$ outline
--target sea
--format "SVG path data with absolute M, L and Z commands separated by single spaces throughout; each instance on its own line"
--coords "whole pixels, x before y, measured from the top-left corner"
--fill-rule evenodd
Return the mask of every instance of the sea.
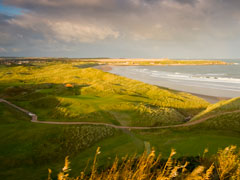
M 232 64 L 228 65 L 196 65 L 192 66 L 186 65 L 170 66 L 166 65 L 162 66 L 112 66 L 112 70 L 109 72 L 119 75 L 151 84 L 163 87 L 186 92 L 203 95 L 218 97 L 223 97 L 227 98 L 240 97 L 240 59 L 223 59 L 221 60 Z

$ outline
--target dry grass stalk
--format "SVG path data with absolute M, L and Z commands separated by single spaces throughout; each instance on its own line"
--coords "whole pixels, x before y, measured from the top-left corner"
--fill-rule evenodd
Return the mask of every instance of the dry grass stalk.
M 229 146 L 223 150 L 219 150 L 219 151 L 215 158 L 216 162 L 212 163 L 209 168 L 204 166 L 205 165 L 200 165 L 190 172 L 187 170 L 188 162 L 182 164 L 171 158 L 176 154 L 175 150 L 172 150 L 168 159 L 166 163 L 162 164 L 160 160 L 160 154 L 156 157 L 154 149 L 148 156 L 145 151 L 139 158 L 135 155 L 131 156 L 132 157 L 127 156 L 123 157 L 121 163 L 117 157 L 116 157 L 110 169 L 100 172 L 98 171 L 97 166 L 97 157 L 100 153 L 100 148 L 98 147 L 94 158 L 92 167 L 89 175 L 85 175 L 85 169 L 78 178 L 73 178 L 69 177 L 69 170 L 70 172 L 68 156 L 65 159 L 65 164 L 63 169 L 58 175 L 58 180 L 100 180 L 104 179 L 109 180 L 181 180 L 209 180 L 214 179 L 225 180 L 229 179 L 234 180 L 240 180 L 240 155 L 239 150 L 237 150 L 236 146 Z M 48 180 L 51 180 L 51 174 L 52 172 L 49 168 Z

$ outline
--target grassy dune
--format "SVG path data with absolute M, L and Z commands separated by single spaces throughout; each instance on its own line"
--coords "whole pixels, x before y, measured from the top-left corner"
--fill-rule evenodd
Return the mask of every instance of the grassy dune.
M 200 113 L 193 118 L 192 121 L 196 121 L 200 119 L 214 115 L 216 115 L 216 117 L 209 118 L 208 120 L 196 126 L 203 128 L 205 127 L 215 129 L 221 129 L 235 131 L 240 131 L 240 112 L 236 112 L 240 110 L 240 98 L 238 97 L 239 98 L 234 98 L 229 100 L 221 101 L 215 104 L 211 105 L 205 110 Z
M 210 105 L 204 100 L 186 93 L 178 92 L 161 88 L 101 71 L 93 68 L 79 68 L 79 64 L 64 64 L 58 63 L 56 64 L 49 64 L 46 66 L 30 66 L 4 67 L 0 73 L 0 84 L 6 85 L 0 92 L 2 97 L 14 102 L 21 106 L 30 110 L 39 115 L 39 120 L 64 121 L 79 121 L 104 122 L 118 125 L 139 126 L 154 126 L 183 123 L 185 119 L 195 115 Z M 66 84 L 70 84 L 74 87 L 65 87 Z
M 194 121 L 199 119 L 202 118 L 209 116 L 213 114 L 217 114 L 226 112 L 240 110 L 240 97 L 236 97 L 228 100 L 224 100 L 212 105 L 208 106 L 208 108 L 197 115 L 191 120 Z

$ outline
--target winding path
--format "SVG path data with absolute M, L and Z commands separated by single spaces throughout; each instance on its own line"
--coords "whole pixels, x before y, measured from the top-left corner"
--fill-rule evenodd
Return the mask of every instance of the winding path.
M 240 112 L 240 109 L 238 110 L 220 113 L 219 113 L 215 115 L 210 115 L 208 116 L 195 121 L 189 121 L 183 124 L 173 125 L 166 126 L 150 127 L 143 127 L 125 126 L 120 126 L 106 123 L 88 122 L 63 122 L 45 121 L 38 121 L 37 115 L 16 105 L 6 100 L 2 99 L 0 99 L 0 103 L 1 102 L 5 103 L 14 108 L 22 112 L 23 112 L 32 118 L 31 121 L 31 122 L 35 123 L 46 124 L 71 125 L 103 125 L 119 129 L 140 129 L 138 130 L 145 129 L 162 129 L 180 127 L 185 127 L 195 125 L 203 122 L 207 120 L 208 119 L 222 115 L 223 115 Z

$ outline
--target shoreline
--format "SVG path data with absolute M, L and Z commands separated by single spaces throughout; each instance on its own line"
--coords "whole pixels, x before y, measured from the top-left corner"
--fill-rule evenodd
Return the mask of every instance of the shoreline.
M 160 63 L 156 64 L 153 62 L 154 63 L 144 64 L 148 61 L 143 61 L 142 65 L 141 63 L 133 62 L 134 63 L 129 63 L 123 62 L 124 63 L 118 62 L 107 62 L 104 64 L 102 64 L 97 61 L 96 63 L 99 63 L 98 66 L 206 66 L 221 65 L 225 66 L 234 64 L 232 63 L 224 63 L 226 62 L 220 63 L 191 63 L 193 64 L 189 63 Z
M 93 68 L 98 69 L 103 71 L 108 72 L 112 70 L 112 67 L 109 65 L 96 65 L 98 66 L 94 66 Z
M 225 100 L 232 99 L 230 98 L 224 97 L 210 96 L 201 94 L 193 93 L 185 92 L 201 98 L 212 104 L 214 104 L 220 101 Z
M 212 104 L 216 103 L 222 100 L 227 100 L 232 98 L 228 97 L 230 98 L 226 97 L 212 96 L 211 96 L 203 94 L 198 93 L 194 93 L 183 91 L 177 90 L 173 88 L 163 87 L 165 86 L 161 86 L 155 85 L 157 86 L 161 88 L 161 87 L 164 88 L 165 88 L 176 91 L 188 93 L 201 98 Z M 94 68 L 107 72 L 111 71 L 112 69 L 111 65 L 97 65 L 99 66 L 95 66 Z

